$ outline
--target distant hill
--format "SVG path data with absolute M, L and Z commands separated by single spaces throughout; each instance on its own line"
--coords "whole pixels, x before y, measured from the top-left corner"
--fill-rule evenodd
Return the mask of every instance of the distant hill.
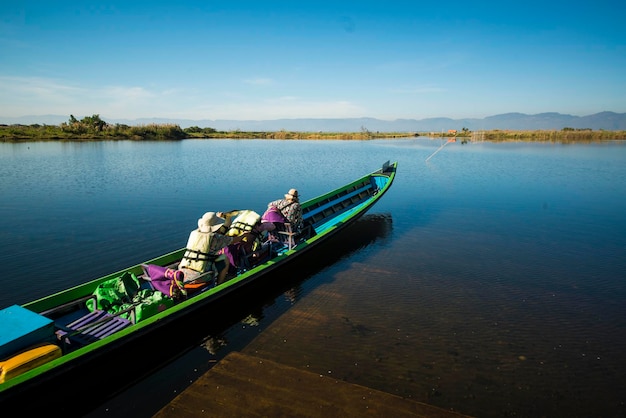
M 159 118 L 127 119 L 109 119 L 104 115 L 100 115 L 103 120 L 110 124 L 143 125 L 172 123 L 184 128 L 192 126 L 209 127 L 222 131 L 281 131 L 279 130 L 306 132 L 358 132 L 364 129 L 374 132 L 438 132 L 451 129 L 459 130 L 466 128 L 472 131 L 489 130 L 560 130 L 566 127 L 580 129 L 607 130 L 626 130 L 626 113 L 617 113 L 608 111 L 586 116 L 575 116 L 551 112 L 531 115 L 520 113 L 509 113 L 491 116 L 480 119 L 474 118 L 463 119 L 439 118 L 383 120 L 374 118 L 344 118 L 340 119 L 324 118 L 312 118 L 261 120 L 216 120 L 204 119 L 200 120 Z M 37 124 L 58 125 L 69 120 L 69 115 L 38 115 L 40 116 L 0 117 L 0 124 Z M 76 117 L 80 119 L 85 116 Z

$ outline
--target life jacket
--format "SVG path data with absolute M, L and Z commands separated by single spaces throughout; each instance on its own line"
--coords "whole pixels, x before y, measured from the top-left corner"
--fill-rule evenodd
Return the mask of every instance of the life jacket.
M 200 272 L 204 272 L 214 262 L 216 257 L 215 253 L 210 252 L 210 246 L 212 233 L 206 232 L 201 232 L 198 229 L 191 232 L 188 241 L 184 255 L 179 265 L 179 268 L 188 268 Z
M 257 213 L 251 210 L 242 210 L 236 217 L 233 221 L 226 235 L 231 236 L 238 236 L 248 232 L 252 231 L 253 227 L 261 220 L 261 216 Z

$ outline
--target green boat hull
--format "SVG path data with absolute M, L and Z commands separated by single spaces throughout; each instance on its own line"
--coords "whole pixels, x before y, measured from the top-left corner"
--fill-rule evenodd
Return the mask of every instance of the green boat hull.
M 316 233 L 311 237 L 299 243 L 295 247 L 241 273 L 220 285 L 215 286 L 188 297 L 165 310 L 142 321 L 120 330 L 109 336 L 63 354 L 61 357 L 48 362 L 0 384 L 0 402 L 10 401 L 12 398 L 24 400 L 29 393 L 36 397 L 39 389 L 52 386 L 57 378 L 61 379 L 64 374 L 81 367 L 88 367 L 89 363 L 104 358 L 108 352 L 124 352 L 125 347 L 140 344 L 139 341 L 157 330 L 189 317 L 220 299 L 286 265 L 295 258 L 314 249 L 365 214 L 387 191 L 392 184 L 396 173 L 397 163 L 385 163 L 382 168 L 355 180 L 341 187 L 302 203 L 303 215 L 306 221 L 314 227 Z M 120 277 L 125 272 L 142 275 L 142 264 L 153 264 L 165 266 L 177 263 L 182 257 L 186 249 L 182 248 L 155 258 L 68 289 L 28 303 L 21 306 L 32 312 L 43 315 L 59 307 L 85 298 L 91 295 L 101 283 Z

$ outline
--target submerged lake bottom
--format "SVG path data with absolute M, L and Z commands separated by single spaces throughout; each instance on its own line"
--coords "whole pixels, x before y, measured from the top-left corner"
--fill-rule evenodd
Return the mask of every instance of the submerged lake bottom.
M 626 248 L 626 147 L 612 143 L 575 145 L 452 143 L 425 162 L 442 144 L 429 139 L 413 139 L 368 141 L 187 141 L 180 143 L 74 145 L 62 147 L 58 144 L 0 147 L 6 176 L 0 191 L 10 199 L 2 210 L 3 265 L 13 270 L 35 256 L 47 269 L 28 289 L 4 278 L 3 306 L 28 300 L 34 291 L 41 294 L 121 268 L 184 245 L 188 234 L 204 211 L 243 207 L 262 211 L 266 203 L 297 187 L 306 200 L 380 166 L 386 159 L 399 162 L 397 179 L 389 192 L 367 215 L 316 252 L 265 281 L 222 312 L 195 319 L 180 333 L 193 334 L 187 347 L 147 375 L 120 377 L 131 386 L 87 412 L 88 416 L 151 416 L 232 350 L 472 416 L 489 417 L 625 416 L 626 266 L 623 255 Z M 197 167 L 213 155 L 229 156 L 248 154 L 261 156 L 245 169 L 197 176 L 197 172 L 160 170 L 164 166 Z M 284 156 L 280 168 L 297 174 L 284 176 L 267 167 L 278 153 Z M 43 230 L 32 219 L 48 219 Z M 12 187 L 20 180 L 25 188 Z

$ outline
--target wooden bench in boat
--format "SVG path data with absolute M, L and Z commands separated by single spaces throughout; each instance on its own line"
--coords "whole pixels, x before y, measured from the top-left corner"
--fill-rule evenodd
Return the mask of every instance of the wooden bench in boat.
M 116 332 L 129 326 L 135 322 L 134 317 L 134 306 L 114 314 L 101 310 L 96 310 L 86 313 L 85 303 L 90 299 L 96 299 L 96 295 L 89 295 L 40 313 L 44 316 L 49 316 L 61 313 L 62 315 L 56 319 L 54 325 L 56 329 L 55 333 L 57 340 L 61 341 L 65 347 L 76 345 L 84 345 L 89 343 L 106 337 Z M 130 319 L 120 316 L 126 313 L 129 313 Z
M 64 346 L 70 346 L 74 344 L 85 345 L 104 338 L 113 334 L 135 323 L 134 314 L 134 306 L 113 314 L 109 313 L 103 310 L 97 309 L 86 314 L 65 325 L 55 324 L 58 329 L 55 333 L 58 340 L 63 342 Z M 130 315 L 130 320 L 121 316 L 127 313 Z
M 367 181 L 356 185 L 349 189 L 347 189 L 340 195 L 335 195 L 316 203 L 306 208 L 303 214 L 303 218 L 305 222 L 315 228 L 324 223 L 329 216 L 339 214 L 355 207 L 379 191 L 377 187 L 372 181 Z
M 125 328 L 133 323 L 131 320 L 122 317 L 118 315 L 113 315 L 101 310 L 95 310 L 73 322 L 56 331 L 57 338 L 65 344 L 71 344 L 76 342 L 83 345 L 99 340 Z

